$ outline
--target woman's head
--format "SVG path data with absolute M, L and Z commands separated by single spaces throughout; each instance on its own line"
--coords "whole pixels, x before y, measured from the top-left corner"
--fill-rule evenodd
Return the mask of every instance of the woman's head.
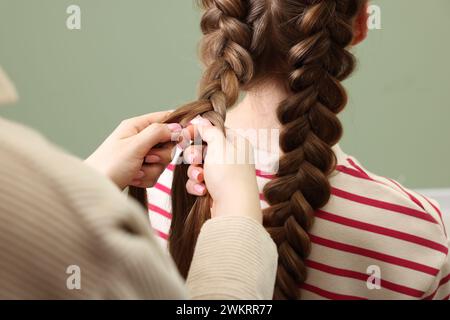
M 200 86 L 199 100 L 177 109 L 167 121 L 185 124 L 196 116 L 201 115 L 223 130 L 227 109 L 235 105 L 241 90 L 249 90 L 262 81 L 279 81 L 286 87 L 287 97 L 278 107 L 277 117 L 282 126 L 279 145 L 282 153 L 276 178 L 265 186 L 264 195 L 270 206 L 264 213 L 265 225 L 279 248 L 279 265 L 274 298 L 299 298 L 299 287 L 306 279 L 306 259 L 310 250 L 310 241 L 308 231 L 312 225 L 315 211 L 327 203 L 331 194 L 328 176 L 335 168 L 335 156 L 331 148 L 341 139 L 342 128 L 337 115 L 345 106 L 347 101 L 346 93 L 340 82 L 349 76 L 355 67 L 354 58 L 348 50 L 349 46 L 363 39 L 366 33 L 364 6 L 367 0 L 200 0 L 201 5 L 205 10 L 201 24 L 203 35 L 201 57 L 205 65 L 205 70 Z M 209 198 L 196 199 L 186 194 L 185 188 L 187 165 L 176 167 L 172 191 L 172 204 L 173 218 L 170 237 L 170 250 L 182 274 L 187 275 L 200 227 L 209 216 Z

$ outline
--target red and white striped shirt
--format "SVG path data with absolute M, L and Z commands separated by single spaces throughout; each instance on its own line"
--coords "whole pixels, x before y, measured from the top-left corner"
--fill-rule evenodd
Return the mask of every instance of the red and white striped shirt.
M 438 205 L 434 201 L 403 187 L 395 181 L 375 175 L 367 171 L 352 157 L 346 155 L 337 145 L 334 149 L 338 160 L 338 165 L 330 180 L 332 187 L 332 195 L 328 204 L 316 213 L 316 219 L 310 234 L 312 245 L 311 255 L 307 259 L 308 274 L 307 281 L 301 287 L 301 297 L 305 299 L 450 299 L 450 261 L 448 253 L 449 241 Z M 149 212 L 152 225 L 156 231 L 162 244 L 166 246 L 171 220 L 170 197 L 173 172 L 173 166 L 169 166 L 154 188 L 149 189 Z M 273 174 L 261 171 L 257 164 L 257 180 L 261 192 L 266 182 L 273 178 Z M 261 201 L 263 208 L 268 206 L 261 193 Z

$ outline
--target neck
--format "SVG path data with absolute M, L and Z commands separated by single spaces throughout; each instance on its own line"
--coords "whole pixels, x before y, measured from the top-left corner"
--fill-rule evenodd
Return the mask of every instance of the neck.
M 273 129 L 280 128 L 280 125 L 276 116 L 276 112 L 279 105 L 287 96 L 286 89 L 282 83 L 274 81 L 265 82 L 253 88 L 247 92 L 243 100 L 234 108 L 228 113 L 227 120 L 227 126 L 231 128 L 248 129 L 248 128 L 263 129 Z

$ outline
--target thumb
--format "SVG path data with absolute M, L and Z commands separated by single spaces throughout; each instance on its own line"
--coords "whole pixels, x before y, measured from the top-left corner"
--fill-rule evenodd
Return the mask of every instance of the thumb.
M 222 131 L 216 127 L 211 124 L 211 122 L 204 118 L 199 117 L 199 119 L 195 124 L 197 127 L 197 131 L 199 134 L 201 139 L 207 143 L 208 144 L 213 144 L 222 143 L 225 141 L 225 137 Z
M 206 142 L 207 146 L 207 151 L 205 160 L 205 164 L 218 164 L 222 163 L 225 159 L 226 145 L 226 139 L 224 133 L 218 128 L 212 125 L 206 119 L 206 122 L 199 123 L 197 130 L 202 140 Z
M 153 123 L 147 127 L 135 136 L 133 140 L 134 146 L 139 152 L 140 154 L 145 155 L 154 147 L 159 144 L 163 144 L 169 142 L 178 142 L 182 129 L 181 125 L 177 124 L 167 124 Z

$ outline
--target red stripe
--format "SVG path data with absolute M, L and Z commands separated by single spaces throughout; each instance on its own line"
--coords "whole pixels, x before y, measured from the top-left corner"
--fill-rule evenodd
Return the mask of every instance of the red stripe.
M 171 189 L 159 183 L 156 183 L 154 187 L 159 190 L 169 195 L 170 197 L 171 195 Z
M 444 233 L 447 238 L 447 233 L 444 221 L 443 220 L 442 213 L 439 209 L 439 208 L 434 205 L 428 198 L 423 195 L 421 195 L 433 208 L 438 214 L 440 218 L 444 232 Z
M 366 282 L 371 275 L 354 271 L 337 268 L 310 260 L 307 260 L 306 263 L 308 267 L 324 272 L 334 275 L 359 280 Z M 380 283 L 381 287 L 389 290 L 407 295 L 413 297 L 419 298 L 423 296 L 424 292 L 422 291 L 411 288 L 381 279 L 380 278 Z
M 347 157 L 347 162 L 360 173 L 366 176 L 367 179 L 373 180 L 366 171 L 365 171 L 352 160 L 354 159 L 348 158 Z
M 356 169 L 350 168 L 340 165 L 336 167 L 336 170 L 345 174 L 350 175 L 354 177 L 366 180 L 380 184 L 381 184 L 390 188 L 392 188 L 392 186 L 382 181 L 375 180 L 366 173 L 359 167 L 355 165 L 360 170 Z M 351 163 L 354 163 L 349 161 L 351 160 L 349 159 L 347 160 Z
M 434 292 L 430 295 L 424 298 L 426 300 L 432 300 L 435 296 L 440 288 L 441 287 L 446 284 L 450 281 L 450 274 L 445 277 L 441 279 L 438 286 Z
M 172 219 L 172 214 L 165 210 L 157 206 L 150 203 L 148 205 L 149 210 L 150 210 L 159 214 L 169 219 Z
M 367 298 L 365 298 L 354 296 L 340 294 L 325 290 L 315 286 L 305 283 L 301 285 L 302 290 L 303 289 L 309 291 L 328 299 L 335 300 L 367 300 Z
M 344 166 L 338 166 L 337 169 L 339 171 L 346 174 L 351 175 L 355 177 L 364 179 L 383 184 L 384 185 L 388 185 L 381 181 L 378 181 L 369 176 L 367 172 L 366 172 L 360 167 L 355 164 L 352 159 L 347 159 L 347 160 L 351 165 L 357 169 L 358 170 L 354 170 L 350 168 L 348 168 Z M 397 182 L 394 180 L 387 178 L 385 178 L 395 185 L 404 193 L 417 205 L 424 210 L 426 210 L 425 209 L 422 203 Z
M 387 236 L 409 242 L 414 243 L 421 246 L 438 251 L 446 255 L 448 254 L 448 247 L 441 244 L 424 238 L 413 235 L 399 231 L 375 225 L 351 219 L 336 215 L 320 210 L 316 212 L 316 217 L 329 221 L 361 230 L 363 230 L 374 233 Z
M 175 165 L 173 164 L 169 164 L 167 167 L 168 170 L 170 171 L 174 171 L 175 167 Z
M 385 183 L 381 181 L 377 181 L 372 178 L 366 173 L 350 159 L 347 159 L 350 164 L 359 170 L 356 170 L 340 165 L 336 167 L 336 170 L 349 175 L 359 178 L 368 180 L 382 184 L 391 187 Z M 426 210 L 421 202 L 398 183 L 391 179 L 387 179 L 390 181 L 403 191 L 409 198 L 424 210 Z M 444 230 L 444 233 L 447 237 L 447 232 L 443 220 L 441 211 L 428 199 L 425 196 L 421 195 L 431 206 L 435 209 L 439 216 Z
M 415 196 L 410 193 L 397 182 L 396 181 L 392 179 L 387 179 L 390 181 L 403 191 L 408 197 L 420 207 L 424 210 L 426 210 L 423 205 Z
M 168 240 L 169 239 L 169 235 L 168 235 L 165 233 L 156 229 L 154 229 L 154 230 L 156 234 L 156 235 L 165 240 Z
M 449 274 L 441 280 L 439 284 L 439 286 L 443 286 L 444 285 L 450 281 L 450 274 Z
M 428 198 L 422 195 L 422 196 L 433 208 L 438 214 L 442 219 L 442 213 L 439 209 L 439 208 L 434 205 Z
M 441 300 L 450 300 L 450 294 L 448 295 L 444 298 Z
M 439 270 L 425 265 L 389 255 L 371 250 L 347 244 L 342 243 L 312 235 L 310 235 L 310 238 L 313 243 L 338 250 L 340 251 L 347 252 L 374 259 L 386 262 L 395 265 L 418 271 L 429 275 L 436 276 L 439 272 Z
M 256 170 L 256 176 L 263 178 L 270 179 L 275 179 L 276 177 L 277 176 L 271 173 L 268 173 L 260 170 Z
M 359 178 L 370 180 L 372 181 L 372 179 L 368 179 L 368 177 L 363 174 L 359 171 L 351 168 L 346 167 L 342 165 L 338 165 L 337 167 L 336 165 L 336 170 L 343 173 Z
M 358 171 L 361 175 L 359 176 L 355 175 L 353 176 L 366 179 L 383 184 L 385 184 L 384 182 L 380 181 L 378 181 L 369 176 L 369 174 L 363 169 L 355 163 L 352 159 L 348 158 L 347 160 L 351 166 L 352 166 L 358 170 Z M 426 210 L 425 209 L 422 203 L 415 197 L 396 181 L 388 178 L 385 178 L 395 185 L 404 193 L 415 203 L 424 210 Z
M 424 298 L 423 300 L 433 300 L 433 299 L 437 293 L 438 289 L 436 289 L 432 294 Z
M 435 296 L 437 293 L 438 289 L 436 289 L 432 294 L 422 299 L 425 300 L 433 300 Z
M 361 173 L 367 176 L 367 178 L 372 179 L 365 170 L 364 170 L 354 162 L 351 158 L 347 158 L 347 162 Z
M 336 196 L 342 198 L 355 202 L 370 206 L 395 212 L 411 216 L 430 222 L 437 224 L 437 222 L 435 219 L 425 212 L 416 210 L 411 208 L 395 204 L 373 199 L 361 196 L 341 190 L 342 189 L 332 188 L 331 193 Z

